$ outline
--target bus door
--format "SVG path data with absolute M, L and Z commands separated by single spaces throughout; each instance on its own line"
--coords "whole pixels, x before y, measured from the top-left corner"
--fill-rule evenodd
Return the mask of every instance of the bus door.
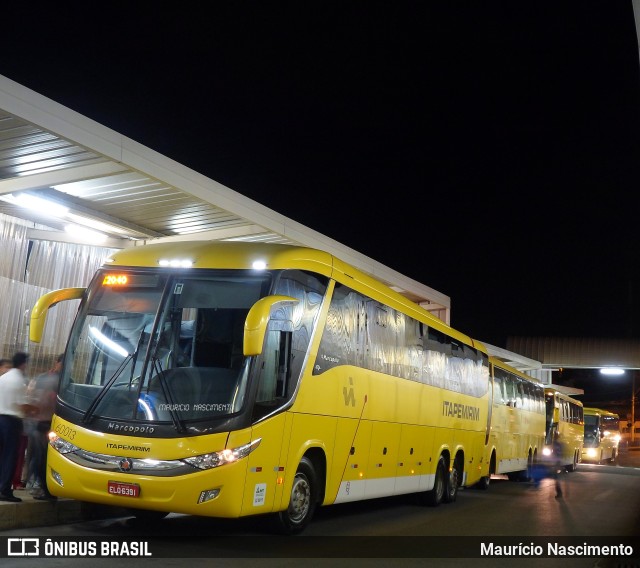
M 247 479 L 243 501 L 242 514 L 266 513 L 279 510 L 279 506 L 282 499 L 283 483 L 285 474 L 292 477 L 296 471 L 286 471 L 293 418 L 291 414 L 283 411 L 295 392 L 294 378 L 291 372 L 291 344 L 293 324 L 289 321 L 272 319 L 267 326 L 262 354 L 258 356 L 254 366 L 255 378 L 251 399 L 253 403 L 251 441 L 260 440 L 259 446 L 248 457 Z

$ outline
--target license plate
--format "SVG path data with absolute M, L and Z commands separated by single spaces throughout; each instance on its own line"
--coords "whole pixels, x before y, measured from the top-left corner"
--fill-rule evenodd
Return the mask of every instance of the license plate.
M 108 493 L 113 495 L 138 498 L 140 494 L 140 485 L 131 483 L 127 483 L 112 481 L 108 481 Z

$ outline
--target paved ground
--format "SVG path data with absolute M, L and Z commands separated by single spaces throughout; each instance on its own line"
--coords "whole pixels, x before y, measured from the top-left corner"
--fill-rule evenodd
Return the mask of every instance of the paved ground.
M 69 499 L 62 499 L 52 502 L 34 500 L 28 490 L 18 490 L 13 493 L 24 500 L 20 503 L 0 502 L 0 531 L 34 527 L 38 527 L 77 522 L 85 520 L 125 516 L 126 512 L 122 509 L 95 505 Z M 640 445 L 632 448 L 621 448 L 617 465 L 623 467 L 635 467 L 640 468 Z
M 48 526 L 93 519 L 114 517 L 123 515 L 122 509 L 111 508 L 94 505 L 70 499 L 59 499 L 55 501 L 39 501 L 34 499 L 27 490 L 15 490 L 14 495 L 22 499 L 21 503 L 0 502 L 0 531 L 41 526 Z

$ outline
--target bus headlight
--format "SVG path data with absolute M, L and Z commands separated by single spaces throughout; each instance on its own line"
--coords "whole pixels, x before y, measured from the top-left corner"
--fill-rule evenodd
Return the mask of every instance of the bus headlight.
M 49 444 L 57 451 L 61 454 L 64 454 L 76 452 L 80 449 L 78 447 L 71 443 L 58 436 L 55 432 L 50 432 L 48 436 L 49 436 Z
M 204 470 L 214 468 L 237 461 L 247 456 L 259 446 L 261 438 L 234 449 L 227 449 L 189 458 L 182 459 L 182 461 L 196 468 Z

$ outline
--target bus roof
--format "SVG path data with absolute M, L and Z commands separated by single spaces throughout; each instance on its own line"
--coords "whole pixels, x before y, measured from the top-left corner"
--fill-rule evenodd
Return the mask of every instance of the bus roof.
M 494 356 L 490 356 L 489 359 L 491 363 L 500 368 L 507 370 L 512 373 L 524 379 L 536 384 L 543 385 L 544 383 L 538 379 L 521 371 L 505 362 L 498 357 Z
M 131 247 L 113 253 L 102 267 L 106 269 L 122 267 L 158 268 L 160 261 L 187 260 L 191 262 L 190 269 L 205 269 L 209 268 L 253 270 L 257 261 L 263 261 L 267 269 L 273 270 L 293 268 L 315 272 L 337 280 L 377 300 L 386 302 L 390 307 L 400 308 L 410 315 L 478 349 L 488 355 L 486 347 L 480 342 L 453 328 L 424 308 L 388 286 L 327 252 L 313 248 L 286 244 L 227 241 L 172 241 Z
M 558 390 L 551 387 L 545 387 L 545 395 L 552 394 L 561 399 L 567 401 L 572 402 L 582 407 L 583 407 L 583 403 L 579 400 L 569 396 L 570 395 L 565 394 Z
M 584 414 L 595 415 L 599 414 L 599 415 L 612 417 L 619 418 L 619 415 L 610 411 L 598 408 L 590 407 L 584 407 Z

